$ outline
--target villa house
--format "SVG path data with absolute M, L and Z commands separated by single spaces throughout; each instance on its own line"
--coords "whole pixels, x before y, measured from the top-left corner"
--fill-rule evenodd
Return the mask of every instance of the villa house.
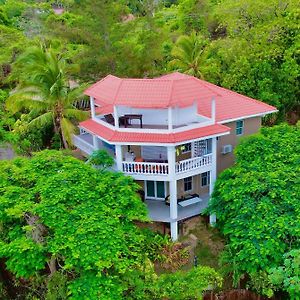
M 91 118 L 80 124 L 80 135 L 74 137 L 74 144 L 86 154 L 90 154 L 97 149 L 105 149 L 114 156 L 116 164 L 115 169 L 133 177 L 142 188 L 144 192 L 144 200 L 148 208 L 150 218 L 154 221 L 170 223 L 171 236 L 174 241 L 178 238 L 178 222 L 200 214 L 207 206 L 218 173 L 234 163 L 233 150 L 240 138 L 257 132 L 261 125 L 261 118 L 267 114 L 276 112 L 276 108 L 261 102 L 193 77 L 178 72 L 152 79 L 123 79 L 110 75 L 88 88 L 84 93 L 90 97 L 91 111 Z M 210 216 L 210 222 L 215 223 L 215 216 Z

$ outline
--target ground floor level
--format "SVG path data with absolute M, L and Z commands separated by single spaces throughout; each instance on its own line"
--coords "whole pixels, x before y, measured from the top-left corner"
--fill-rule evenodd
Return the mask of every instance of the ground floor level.
M 198 174 L 197 175 L 183 178 L 179 180 L 167 181 L 154 181 L 152 180 L 136 181 L 141 186 L 142 198 L 148 208 L 149 216 L 154 222 L 158 222 L 165 223 L 166 227 L 170 228 L 171 237 L 174 241 L 178 238 L 180 226 L 184 221 L 196 216 L 201 215 L 207 207 L 212 189 L 211 178 L 211 171 Z

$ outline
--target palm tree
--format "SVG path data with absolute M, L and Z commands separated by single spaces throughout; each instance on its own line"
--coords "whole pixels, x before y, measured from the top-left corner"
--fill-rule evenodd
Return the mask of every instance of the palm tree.
M 201 78 L 203 78 L 203 75 L 201 71 L 201 60 L 205 47 L 207 43 L 205 39 L 197 34 L 193 31 L 190 36 L 184 35 L 180 36 L 177 40 L 173 49 L 171 53 L 174 59 L 169 62 L 169 67 L 174 70 L 175 69 L 178 71 L 194 76 Z
M 52 123 L 54 132 L 59 135 L 64 148 L 69 148 L 72 144 L 72 135 L 76 128 L 74 124 L 85 119 L 89 113 L 80 110 L 76 108 L 76 102 L 82 99 L 82 87 L 72 88 L 70 86 L 68 77 L 70 69 L 63 57 L 50 48 L 48 50 L 44 45 L 32 47 L 22 55 L 19 58 L 15 64 L 15 74 L 18 73 L 19 84 L 13 93 L 11 94 L 6 103 L 8 109 L 15 113 L 19 111 L 26 112 L 30 115 L 31 119 L 29 126 L 33 126 L 36 128 L 47 125 Z

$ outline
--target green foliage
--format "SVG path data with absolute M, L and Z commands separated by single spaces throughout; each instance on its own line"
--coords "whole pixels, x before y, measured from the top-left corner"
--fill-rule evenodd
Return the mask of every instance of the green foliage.
M 202 78 L 203 76 L 201 68 L 202 61 L 202 57 L 205 47 L 207 43 L 203 36 L 196 35 L 196 32 L 192 32 L 190 36 L 180 36 L 176 42 L 175 46 L 170 54 L 174 57 L 169 63 L 170 68 L 190 75 Z
M 56 151 L 45 151 L 34 155 L 32 159 L 19 158 L 11 162 L 0 162 L 0 217 L 2 222 L 0 256 L 6 258 L 8 269 L 18 276 L 29 278 L 38 271 L 45 269 L 46 263 L 50 265 L 53 258 L 56 262 L 51 272 L 55 273 L 58 261 L 62 269 L 70 273 L 75 280 L 72 284 L 74 295 L 84 293 L 78 288 L 93 274 L 91 283 L 98 286 L 94 293 L 109 293 L 110 289 L 109 285 L 101 286 L 101 282 L 108 282 L 115 278 L 122 277 L 124 273 L 143 264 L 144 255 L 140 247 L 144 242 L 143 233 L 133 224 L 135 220 L 146 220 L 146 209 L 135 192 L 137 188 L 131 179 L 120 174 L 100 173 L 80 161 Z M 121 291 L 127 288 L 120 284 Z M 75 293 L 74 284 L 78 289 Z
M 107 151 L 103 150 L 96 150 L 98 151 L 94 151 L 90 156 L 87 162 L 101 169 L 101 170 L 106 169 L 114 165 L 114 160 L 113 158 Z
M 283 255 L 283 262 L 282 266 L 279 266 L 270 270 L 269 279 L 272 284 L 278 289 L 286 291 L 290 295 L 290 299 L 300 299 L 300 249 L 295 249 L 288 252 Z
M 192 269 L 187 272 L 180 271 L 170 274 L 161 275 L 158 280 L 158 286 L 159 294 L 162 299 L 172 299 L 176 300 L 191 299 L 202 299 L 202 295 L 205 290 L 219 288 L 222 286 L 222 279 L 214 270 L 209 267 L 203 266 L 202 268 L 201 266 Z
M 299 248 L 300 232 L 300 203 L 299 199 L 300 191 L 299 175 L 300 169 L 300 139 L 299 128 L 286 125 L 282 125 L 271 128 L 262 128 L 261 133 L 245 139 L 238 147 L 236 151 L 236 165 L 222 173 L 216 183 L 211 203 L 209 208 L 210 212 L 216 212 L 218 217 L 218 226 L 227 238 L 227 246 L 223 261 L 231 265 L 231 272 L 235 272 L 235 277 L 238 278 L 246 273 L 254 278 L 262 270 L 265 274 L 270 268 L 279 266 L 282 262 L 282 255 L 291 248 Z
M 66 63 L 65 59 L 52 49 L 46 49 L 43 45 L 28 48 L 28 50 L 20 56 L 15 64 L 14 74 L 16 74 L 19 82 L 15 92 L 9 97 L 6 103 L 8 108 L 12 113 L 21 112 L 29 113 L 30 121 L 27 127 L 40 128 L 44 128 L 52 125 L 55 133 L 60 135 L 63 147 L 67 148 L 72 145 L 72 135 L 77 128 L 73 125 L 77 121 L 83 121 L 89 113 L 76 109 L 75 104 L 83 98 L 82 91 L 83 87 L 71 88 L 69 84 L 68 72 L 70 67 Z

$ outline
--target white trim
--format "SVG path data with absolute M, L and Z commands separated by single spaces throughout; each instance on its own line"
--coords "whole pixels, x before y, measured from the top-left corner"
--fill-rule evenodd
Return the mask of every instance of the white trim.
M 217 123 L 222 124 L 233 122 L 241 119 L 246 119 L 260 116 L 263 117 L 268 114 L 274 113 L 279 111 L 277 110 L 272 110 L 274 111 L 270 111 L 262 113 L 261 113 L 250 115 L 241 116 L 236 118 L 229 119 L 223 120 Z

